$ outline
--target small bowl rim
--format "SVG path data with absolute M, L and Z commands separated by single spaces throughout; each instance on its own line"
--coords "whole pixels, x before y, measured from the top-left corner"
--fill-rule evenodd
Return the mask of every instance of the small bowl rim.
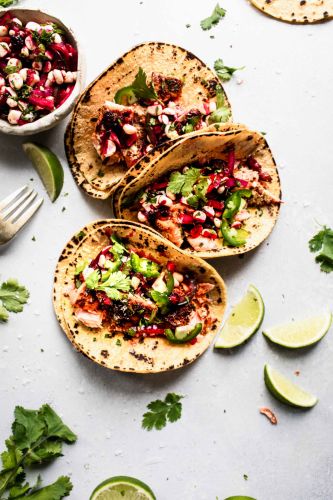
M 0 10 L 0 20 L 6 12 L 13 12 L 14 16 L 19 18 L 21 13 L 27 14 L 31 13 L 32 19 L 35 12 L 46 17 L 45 19 L 61 25 L 62 29 L 73 39 L 74 45 L 78 53 L 77 74 L 77 79 L 73 90 L 71 94 L 61 106 L 50 113 L 30 123 L 18 126 L 10 124 L 7 120 L 0 118 L 0 132 L 5 134 L 21 136 L 32 135 L 49 129 L 55 126 L 71 112 L 79 95 L 80 95 L 83 84 L 85 73 L 85 68 L 82 50 L 81 46 L 72 28 L 64 23 L 63 21 L 44 9 L 16 8 L 15 7 Z

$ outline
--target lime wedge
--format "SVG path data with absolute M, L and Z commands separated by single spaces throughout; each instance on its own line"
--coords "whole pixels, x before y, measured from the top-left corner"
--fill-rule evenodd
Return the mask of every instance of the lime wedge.
M 264 315 L 264 304 L 261 295 L 256 287 L 252 285 L 249 285 L 248 290 L 239 303 L 233 307 L 229 316 L 225 323 L 215 344 L 215 348 L 231 348 L 239 345 L 244 342 L 258 330 L 262 322 Z
M 306 392 L 267 364 L 264 366 L 264 378 L 266 386 L 273 396 L 282 402 L 295 407 L 302 408 L 311 408 L 319 401 L 316 397 Z
M 91 495 L 90 500 L 156 500 L 156 498 L 149 486 L 136 478 L 125 476 L 116 476 L 106 480 L 97 486 Z
M 263 331 L 263 334 L 272 342 L 292 349 L 305 347 L 314 344 L 324 337 L 331 325 L 332 321 L 332 314 L 328 312 L 323 313 L 323 314 L 302 320 L 269 328 Z
M 60 193 L 63 186 L 64 176 L 63 168 L 56 155 L 46 147 L 32 142 L 23 143 L 23 149 L 26 154 L 33 164 L 43 183 L 52 202 L 56 200 Z

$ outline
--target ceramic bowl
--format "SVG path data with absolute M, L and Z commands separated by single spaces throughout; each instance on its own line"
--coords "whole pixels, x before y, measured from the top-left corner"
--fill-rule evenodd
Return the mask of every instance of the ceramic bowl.
M 6 12 L 10 12 L 13 16 L 21 20 L 24 25 L 30 21 L 34 21 L 38 23 L 44 23 L 49 22 L 54 23 L 64 31 L 66 39 L 71 43 L 78 52 L 78 58 L 77 79 L 73 91 L 66 101 L 57 109 L 33 122 L 22 125 L 10 125 L 7 120 L 0 119 L 0 132 L 13 135 L 24 136 L 35 134 L 51 128 L 55 126 L 71 112 L 79 95 L 83 84 L 84 76 L 84 66 L 82 52 L 78 42 L 72 30 L 60 20 L 53 16 L 45 12 L 39 10 L 25 9 L 17 9 L 5 9 L 0 11 L 0 25 L 1 23 L 1 18 Z

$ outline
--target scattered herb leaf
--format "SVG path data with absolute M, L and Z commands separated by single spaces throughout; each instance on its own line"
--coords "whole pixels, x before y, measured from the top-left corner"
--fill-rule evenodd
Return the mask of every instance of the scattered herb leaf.
M 329 273 L 333 271 L 333 230 L 327 226 L 323 226 L 323 229 L 316 234 L 309 242 L 309 248 L 311 252 L 316 253 L 315 261 L 320 264 L 320 269 L 324 272 Z
M 25 481 L 25 468 L 34 465 L 41 465 L 62 455 L 62 444 L 65 442 L 69 444 L 76 442 L 77 437 L 63 422 L 50 406 L 45 404 L 38 410 L 29 410 L 17 405 L 14 413 L 15 419 L 12 425 L 12 436 L 5 441 L 7 449 L 1 454 L 2 468 L 0 472 L 0 499 L 27 498 L 31 500 L 59 500 L 69 495 L 72 485 L 68 476 L 61 476 L 52 484 L 45 487 L 41 487 L 41 477 L 37 478 L 37 482 L 33 487 Z
M 178 395 L 174 393 L 168 393 L 164 401 L 160 400 L 156 400 L 149 403 L 147 407 L 150 411 L 146 412 L 143 416 L 142 425 L 143 428 L 149 431 L 153 429 L 160 430 L 166 426 L 167 422 L 174 422 L 180 419 L 182 411 L 182 404 L 180 401 L 183 397 L 182 395 Z
M 225 82 L 230 80 L 232 76 L 236 71 L 244 69 L 244 66 L 242 67 L 237 68 L 231 67 L 226 66 L 221 58 L 216 60 L 214 64 L 214 68 L 220 80 Z
M 29 297 L 29 293 L 27 289 L 23 286 L 18 283 L 16 279 L 10 279 L 6 282 L 3 282 L 0 287 L 0 321 L 4 322 L 8 320 L 8 315 L 7 311 L 17 313 L 23 311 L 23 307 L 26 303 Z
M 200 22 L 200 25 L 203 30 L 209 30 L 214 26 L 218 24 L 221 19 L 225 16 L 226 12 L 226 10 L 220 7 L 221 6 L 217 3 L 211 15 Z

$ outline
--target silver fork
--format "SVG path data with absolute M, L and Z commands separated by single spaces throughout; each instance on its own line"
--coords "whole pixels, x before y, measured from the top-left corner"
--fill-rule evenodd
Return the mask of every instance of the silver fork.
M 1 201 L 0 202 L 0 245 L 4 244 L 11 240 L 16 234 L 30 219 L 39 208 L 43 202 L 43 198 L 39 198 L 36 202 L 37 192 L 25 185 L 14 192 Z

